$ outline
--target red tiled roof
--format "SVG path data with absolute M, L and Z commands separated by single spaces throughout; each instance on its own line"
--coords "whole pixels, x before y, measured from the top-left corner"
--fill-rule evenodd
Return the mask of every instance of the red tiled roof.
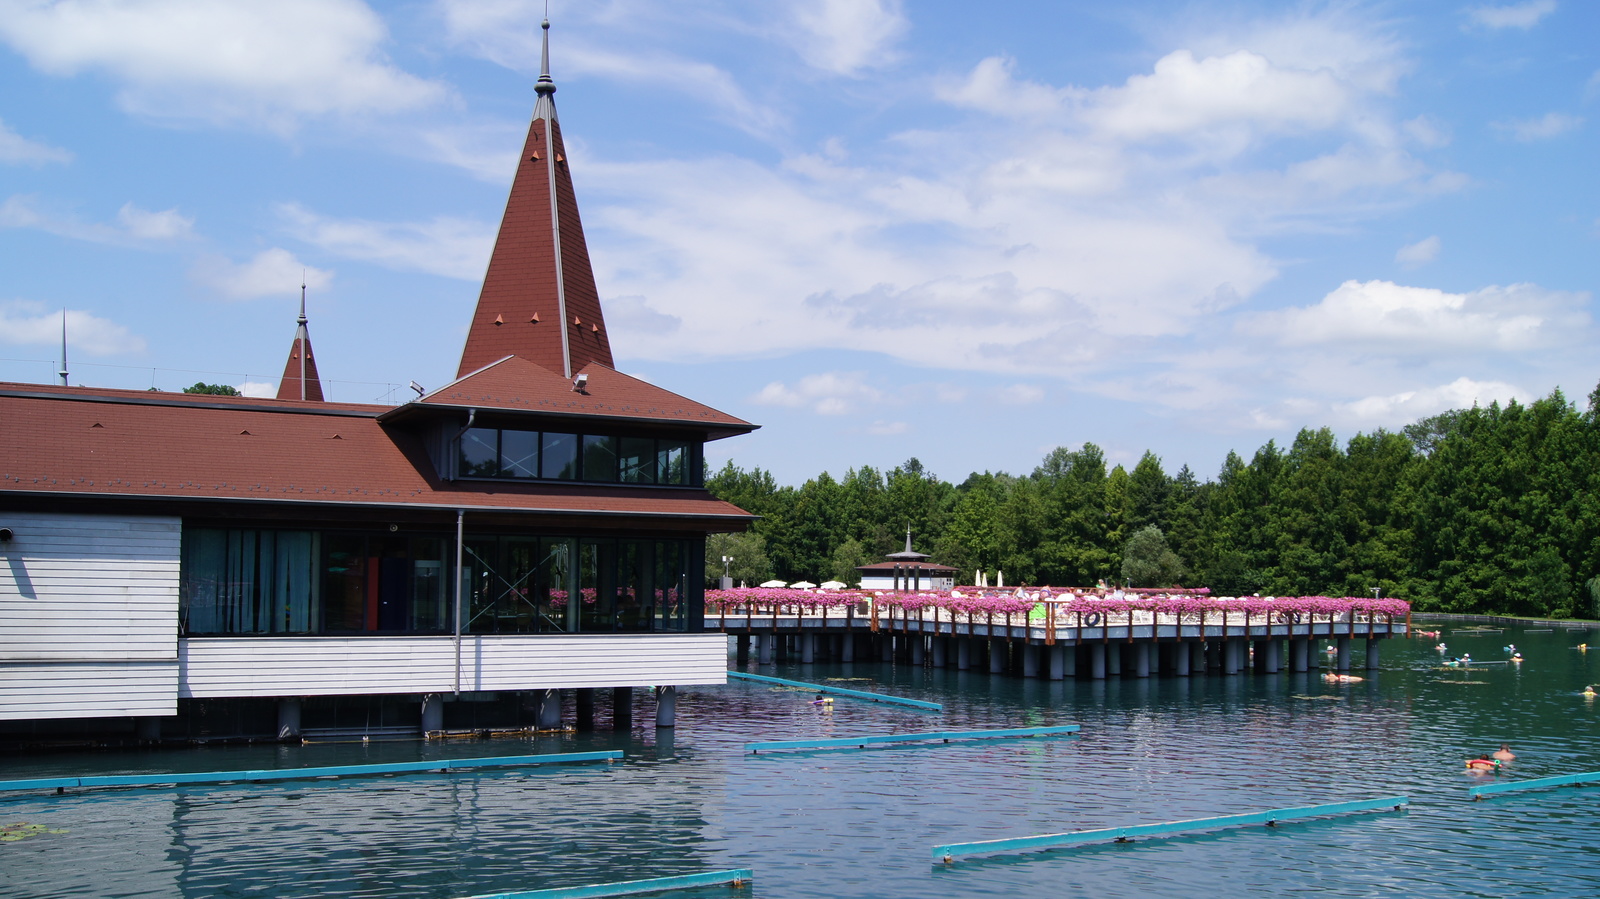
M 500 360 L 422 398 L 419 403 L 434 406 L 581 416 L 596 416 L 689 425 L 710 430 L 712 438 L 748 432 L 757 426 L 596 362 L 579 372 L 588 376 L 582 393 L 560 374 L 516 356 Z
M 606 485 L 438 480 L 419 439 L 408 432 L 386 426 L 377 418 L 387 407 L 0 383 L 0 494 L 64 495 L 177 500 L 279 502 L 349 506 L 407 506 L 531 513 L 656 516 L 742 523 L 754 517 L 700 489 L 623 487 Z
M 576 373 L 592 362 L 614 366 L 612 354 L 564 151 L 559 122 L 535 117 L 529 130 L 458 369 L 458 378 L 510 355 L 517 355 L 561 375 L 566 372 L 561 333 L 566 332 L 572 372 Z M 563 317 L 559 305 L 555 246 L 558 237 L 566 313 Z M 551 198 L 552 153 L 557 215 L 552 216 Z M 553 140 L 553 150 L 546 142 L 547 125 Z
M 323 401 L 324 397 L 309 337 L 302 326 L 292 344 L 277 394 L 277 399 Z M 302 377 L 302 355 L 304 364 Z

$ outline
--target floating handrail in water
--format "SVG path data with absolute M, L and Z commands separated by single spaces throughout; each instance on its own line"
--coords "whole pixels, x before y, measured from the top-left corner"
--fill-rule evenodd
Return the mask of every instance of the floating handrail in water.
M 1080 729 L 1079 725 L 942 732 L 868 735 L 856 737 L 754 742 L 745 744 L 746 751 L 756 753 L 763 750 L 847 747 L 864 748 L 870 744 L 963 740 L 1043 736 L 1076 733 Z
M 492 894 L 469 899 L 590 899 L 655 892 L 700 886 L 726 884 L 737 888 L 753 880 L 753 871 L 749 869 L 733 869 L 728 870 L 577 887 L 556 888 L 519 892 Z
M 949 863 L 957 856 L 987 854 L 1077 845 L 1096 842 L 1127 842 L 1138 836 L 1152 836 L 1251 824 L 1274 826 L 1281 821 L 1387 809 L 1398 810 L 1410 804 L 1406 796 L 1387 797 L 1225 816 L 1153 824 L 1137 825 L 1005 839 L 943 845 L 934 847 L 932 853 L 933 860 Z
M 1575 774 L 1539 778 L 1522 781 L 1510 781 L 1484 784 L 1473 786 L 1468 792 L 1473 800 L 1478 800 L 1487 794 L 1491 794 L 1569 785 L 1576 785 L 1589 782 L 1600 781 L 1600 772 L 1587 772 Z
M 825 694 L 830 694 L 879 702 L 898 704 L 931 711 L 943 712 L 943 708 L 941 704 L 883 694 L 860 691 L 752 674 L 731 670 L 727 672 L 729 678 L 803 688 Z
M 0 781 L 0 790 L 56 789 L 59 793 L 68 787 L 156 786 L 184 784 L 209 784 L 403 773 L 436 772 L 489 767 L 515 767 L 532 765 L 616 760 L 624 755 L 621 750 L 459 759 L 442 759 L 423 761 L 339 766 L 231 771 L 44 778 Z

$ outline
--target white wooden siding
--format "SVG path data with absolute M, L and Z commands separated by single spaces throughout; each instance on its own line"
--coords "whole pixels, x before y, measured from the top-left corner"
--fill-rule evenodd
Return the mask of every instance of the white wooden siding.
M 15 539 L 0 546 L 0 662 L 176 660 L 181 524 L 176 517 L 130 517 L 10 513 L 0 513 L 0 525 L 14 529 Z
M 239 638 L 205 637 L 180 640 L 180 698 L 203 698 L 428 693 L 454 691 L 455 648 L 452 637 L 296 638 Z M 703 684 L 726 682 L 726 636 L 719 633 L 690 634 L 491 636 L 462 637 L 462 692 L 560 688 Z
M 181 521 L 175 517 L 125 516 L 0 512 L 0 525 L 14 530 L 14 540 L 0 545 L 0 720 L 175 714 L 178 676 L 177 647 Z
M 14 720 L 137 716 L 171 716 L 177 713 L 178 668 L 176 662 L 116 662 L 106 663 L 72 662 L 68 663 L 0 663 L 0 720 Z

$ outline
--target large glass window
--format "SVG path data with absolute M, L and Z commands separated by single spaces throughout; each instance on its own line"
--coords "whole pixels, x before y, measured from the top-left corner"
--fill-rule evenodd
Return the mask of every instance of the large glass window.
M 544 432 L 542 436 L 543 450 L 541 469 L 541 476 L 550 479 L 576 479 L 578 475 L 578 436 L 573 434 Z
M 182 547 L 181 618 L 184 635 L 449 633 L 454 626 L 452 573 L 456 541 L 443 535 L 210 528 L 185 528 Z M 463 547 L 463 631 L 481 634 L 513 634 L 679 630 L 688 629 L 691 544 L 687 540 L 468 534 Z
M 690 486 L 697 482 L 694 463 L 696 444 L 678 439 L 483 428 L 471 428 L 462 433 L 459 443 L 457 472 L 463 478 L 582 480 L 590 482 Z

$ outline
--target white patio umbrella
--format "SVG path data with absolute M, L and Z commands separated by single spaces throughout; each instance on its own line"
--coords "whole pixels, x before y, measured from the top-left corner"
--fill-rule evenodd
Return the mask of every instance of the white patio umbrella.
M 830 580 L 819 585 L 819 589 L 826 590 L 837 590 L 845 588 L 847 586 L 845 583 L 834 580 Z
M 788 585 L 791 588 L 796 589 L 807 590 L 815 588 L 817 586 L 810 582 L 802 580 Z
M 763 588 L 781 588 L 787 586 L 786 582 L 779 580 L 769 580 L 759 585 Z

